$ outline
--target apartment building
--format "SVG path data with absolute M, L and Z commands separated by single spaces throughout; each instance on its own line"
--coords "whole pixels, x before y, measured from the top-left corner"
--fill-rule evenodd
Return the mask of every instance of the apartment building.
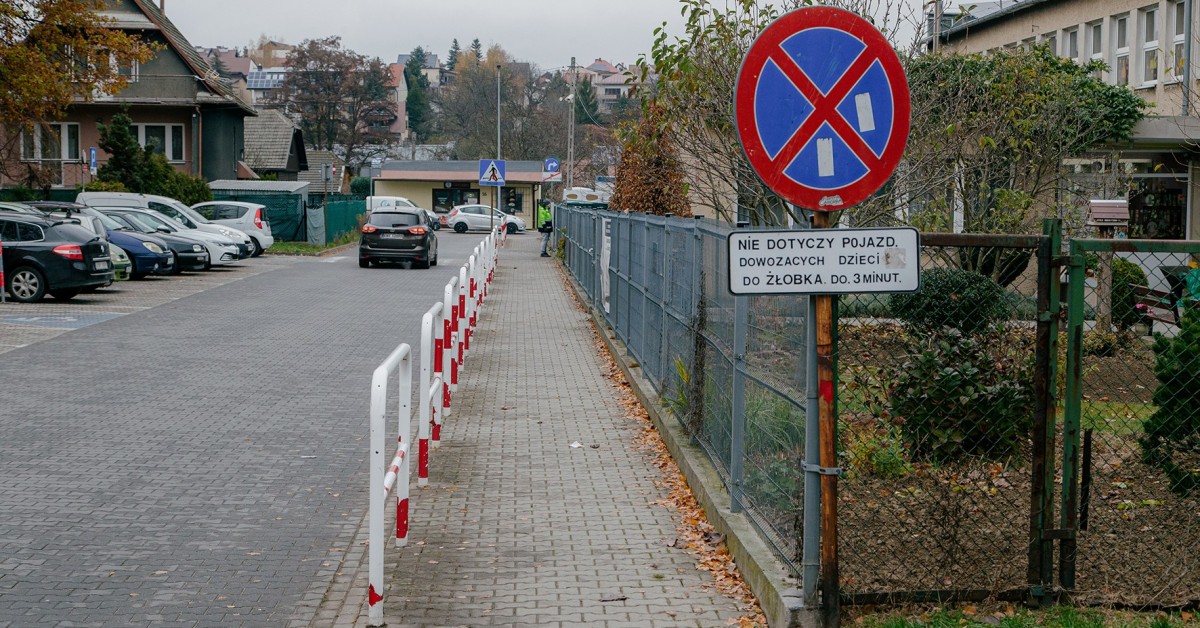
M 1117 172 L 1132 179 L 1128 198 L 1131 214 L 1127 237 L 1157 239 L 1200 239 L 1200 219 L 1197 215 L 1197 195 L 1200 137 L 1200 90 L 1194 58 L 1200 50 L 1195 39 L 1200 33 L 1192 0 L 1021 0 L 983 3 L 973 9 L 971 14 L 943 19 L 935 40 L 944 51 L 979 52 L 1021 46 L 1045 45 L 1061 57 L 1078 61 L 1103 60 L 1109 68 L 1100 75 L 1108 83 L 1128 86 L 1151 105 L 1148 115 L 1137 127 L 1132 141 L 1064 164 L 1081 175 Z

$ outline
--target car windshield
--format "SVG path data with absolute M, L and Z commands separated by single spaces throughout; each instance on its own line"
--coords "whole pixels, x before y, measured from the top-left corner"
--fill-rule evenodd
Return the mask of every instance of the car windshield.
M 128 229 L 126 225 L 110 216 L 100 213 L 95 214 L 87 214 L 89 215 L 93 215 L 100 220 L 103 225 L 108 229 L 119 230 Z
M 158 212 L 151 210 L 147 214 L 138 214 L 151 220 L 160 222 L 164 225 L 170 227 L 173 231 L 187 229 L 190 228 L 172 218 Z
M 139 230 L 148 233 L 155 232 L 159 226 L 165 226 L 171 228 L 165 222 L 157 221 L 149 215 L 134 213 L 121 214 L 125 219 Z
M 420 221 L 417 215 L 405 213 L 393 213 L 373 212 L 370 218 L 369 224 L 380 227 L 388 227 L 411 226 L 418 225 Z

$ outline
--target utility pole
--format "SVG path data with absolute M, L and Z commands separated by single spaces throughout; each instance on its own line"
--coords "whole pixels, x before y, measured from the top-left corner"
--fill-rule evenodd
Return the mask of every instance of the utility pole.
M 567 145 L 567 164 L 566 189 L 573 187 L 575 139 L 575 128 L 577 88 L 576 84 L 575 63 L 575 57 L 571 57 L 570 69 L 571 83 L 571 88 L 569 114 L 569 131 Z
M 497 77 L 496 86 L 496 113 L 497 117 L 496 130 L 497 135 L 496 142 L 496 159 L 501 160 L 501 70 L 502 66 L 498 63 L 496 66 Z M 493 210 L 490 214 L 490 227 L 489 231 L 494 230 L 495 212 L 498 210 L 500 203 L 499 197 L 502 191 L 502 187 L 496 186 L 493 191 L 493 201 L 494 205 Z

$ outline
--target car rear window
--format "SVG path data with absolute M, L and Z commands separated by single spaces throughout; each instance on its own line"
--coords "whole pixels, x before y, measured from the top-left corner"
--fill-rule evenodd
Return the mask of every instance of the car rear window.
M 373 212 L 370 217 L 369 224 L 379 227 L 389 227 L 412 226 L 420 224 L 421 222 L 417 215 L 405 213 L 389 213 Z

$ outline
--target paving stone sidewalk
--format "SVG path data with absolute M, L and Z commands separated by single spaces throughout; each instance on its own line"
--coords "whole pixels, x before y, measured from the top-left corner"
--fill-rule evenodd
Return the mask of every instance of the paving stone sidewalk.
M 575 304 L 560 276 L 556 260 L 538 257 L 539 237 L 531 233 L 510 237 L 501 252 L 495 288 L 487 304 L 439 448 L 433 452 L 429 487 L 412 489 L 410 546 L 387 549 L 385 616 L 388 626 L 722 626 L 743 614 L 735 602 L 714 590 L 710 574 L 697 569 L 694 557 L 668 545 L 677 536 L 671 510 L 653 503 L 664 495 L 654 482 L 662 475 L 633 444 L 639 425 L 625 416 L 598 352 L 589 318 Z M 365 520 L 316 617 L 316 625 L 366 626 Z

